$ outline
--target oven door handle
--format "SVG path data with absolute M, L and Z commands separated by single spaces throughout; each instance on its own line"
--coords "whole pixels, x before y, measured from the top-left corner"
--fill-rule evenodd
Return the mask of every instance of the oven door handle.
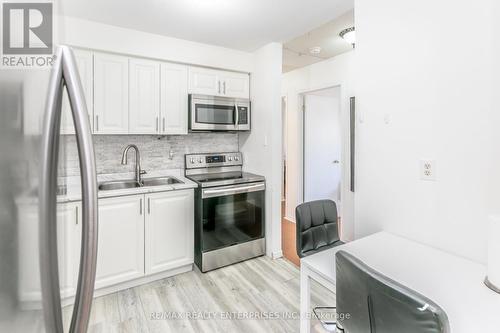
M 261 191 L 265 190 L 265 183 L 261 182 L 256 184 L 240 186 L 234 186 L 215 189 L 206 189 L 202 191 L 202 197 L 203 199 L 207 198 L 223 196 L 245 193 Z

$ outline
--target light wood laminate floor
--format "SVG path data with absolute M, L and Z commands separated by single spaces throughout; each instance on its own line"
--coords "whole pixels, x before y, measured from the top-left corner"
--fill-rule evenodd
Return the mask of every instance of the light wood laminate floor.
M 284 259 L 273 260 L 267 257 L 260 257 L 203 274 L 197 270 L 101 297 L 94 299 L 89 332 L 256 332 L 299 332 L 299 271 L 297 267 Z M 312 285 L 312 304 L 317 305 L 335 305 L 335 296 L 319 285 Z M 72 307 L 64 307 L 65 326 L 69 325 Z M 313 331 L 320 332 L 319 322 L 315 321 Z M 254 318 L 258 316 L 273 316 L 273 319 Z M 198 318 L 204 316 L 209 319 Z M 173 315 L 179 318 L 172 319 Z

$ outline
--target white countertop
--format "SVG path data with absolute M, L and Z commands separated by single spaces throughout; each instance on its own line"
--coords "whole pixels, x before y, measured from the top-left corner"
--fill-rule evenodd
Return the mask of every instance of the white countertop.
M 148 172 L 143 178 L 164 177 L 175 177 L 183 183 L 157 186 L 150 186 L 117 190 L 99 191 L 98 198 L 103 198 L 151 193 L 187 189 L 193 189 L 199 186 L 196 183 L 184 177 L 182 169 L 172 169 Z M 80 176 L 75 177 L 63 177 L 59 178 L 58 183 L 66 186 L 66 194 L 57 196 L 57 202 L 61 203 L 79 201 L 81 200 L 81 191 Z M 126 180 L 130 180 L 134 179 L 134 173 L 118 173 L 114 174 L 106 174 L 98 175 L 97 179 L 99 184 L 107 181 Z M 21 204 L 37 204 L 38 198 L 33 195 L 33 189 L 25 195 L 20 196 L 16 199 L 16 203 Z
M 420 293 L 434 301 L 445 310 L 450 321 L 451 331 L 455 333 L 465 332 L 500 332 L 500 295 L 487 288 L 483 283 L 486 273 L 486 266 L 482 264 L 385 232 L 381 232 L 301 259 L 301 264 L 335 284 L 335 253 L 340 250 L 344 250 L 352 254 L 369 266 L 390 278 Z

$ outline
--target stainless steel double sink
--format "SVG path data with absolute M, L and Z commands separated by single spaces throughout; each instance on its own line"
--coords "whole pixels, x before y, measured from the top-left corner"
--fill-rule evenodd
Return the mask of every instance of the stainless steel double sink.
M 101 191 L 116 190 L 133 188 L 148 187 L 169 185 L 176 184 L 182 184 L 183 182 L 174 177 L 169 176 L 165 177 L 146 178 L 142 179 L 143 184 L 142 185 L 135 180 L 124 180 L 112 181 L 104 182 L 99 184 L 98 189 Z

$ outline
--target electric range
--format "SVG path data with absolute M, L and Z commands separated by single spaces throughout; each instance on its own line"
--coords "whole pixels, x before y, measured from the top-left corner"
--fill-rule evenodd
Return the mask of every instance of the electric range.
M 265 254 L 265 177 L 243 171 L 243 155 L 239 152 L 234 153 L 190 154 L 185 155 L 185 176 L 198 184 L 198 188 L 195 189 L 195 262 L 199 269 L 204 272 Z

